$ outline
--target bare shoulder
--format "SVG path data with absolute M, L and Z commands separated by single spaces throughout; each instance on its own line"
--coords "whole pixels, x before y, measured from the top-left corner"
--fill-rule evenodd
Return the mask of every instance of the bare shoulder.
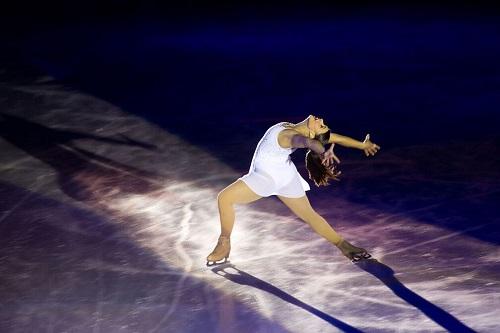
M 279 132 L 278 137 L 278 141 L 279 145 L 283 148 L 292 148 L 291 140 L 294 135 L 301 135 L 300 133 L 292 129 L 288 129 L 286 128 Z

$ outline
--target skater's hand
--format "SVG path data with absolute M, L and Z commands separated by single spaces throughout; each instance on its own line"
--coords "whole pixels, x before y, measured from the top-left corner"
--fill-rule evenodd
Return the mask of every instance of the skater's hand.
M 375 144 L 370 141 L 370 134 L 367 134 L 364 141 L 363 142 L 363 148 L 362 148 L 366 156 L 372 156 L 376 154 L 374 153 L 377 153 L 380 148 L 381 147 Z
M 332 143 L 329 149 L 322 154 L 322 164 L 328 167 L 329 166 L 333 165 L 334 161 L 335 161 L 338 163 L 340 163 L 340 159 L 334 154 L 333 149 L 335 144 L 333 143 Z

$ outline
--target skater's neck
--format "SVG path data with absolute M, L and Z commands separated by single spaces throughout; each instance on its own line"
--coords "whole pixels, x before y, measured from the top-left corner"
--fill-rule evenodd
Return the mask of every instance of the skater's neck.
M 306 137 L 310 137 L 311 131 L 308 126 L 308 119 L 306 119 L 298 123 L 294 124 L 293 129 L 301 134 Z

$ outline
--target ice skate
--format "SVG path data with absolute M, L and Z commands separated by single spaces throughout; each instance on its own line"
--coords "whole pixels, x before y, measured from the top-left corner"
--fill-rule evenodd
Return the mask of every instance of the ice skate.
M 207 266 L 212 266 L 216 264 L 226 263 L 230 253 L 231 247 L 230 242 L 230 238 L 227 236 L 220 236 L 218 240 L 217 244 L 215 248 L 209 255 L 207 258 Z M 225 261 L 219 263 L 223 258 L 224 260 Z
M 351 244 L 347 241 L 346 240 L 342 240 L 337 246 L 344 255 L 351 260 L 351 262 L 355 263 L 360 261 L 361 260 L 367 259 L 371 258 L 371 256 L 365 249 L 358 247 L 355 246 Z

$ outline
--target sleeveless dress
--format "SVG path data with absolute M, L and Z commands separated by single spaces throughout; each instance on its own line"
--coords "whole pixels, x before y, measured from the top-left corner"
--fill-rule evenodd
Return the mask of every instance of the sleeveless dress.
M 278 140 L 278 136 L 279 132 L 286 128 L 284 122 L 273 125 L 268 129 L 257 145 L 248 173 L 238 179 L 243 181 L 257 194 L 263 197 L 267 197 L 273 195 L 278 195 L 291 198 L 298 198 L 305 195 L 305 191 L 311 190 L 308 184 L 300 175 L 289 155 L 297 149 L 291 148 L 284 148 L 279 145 Z

